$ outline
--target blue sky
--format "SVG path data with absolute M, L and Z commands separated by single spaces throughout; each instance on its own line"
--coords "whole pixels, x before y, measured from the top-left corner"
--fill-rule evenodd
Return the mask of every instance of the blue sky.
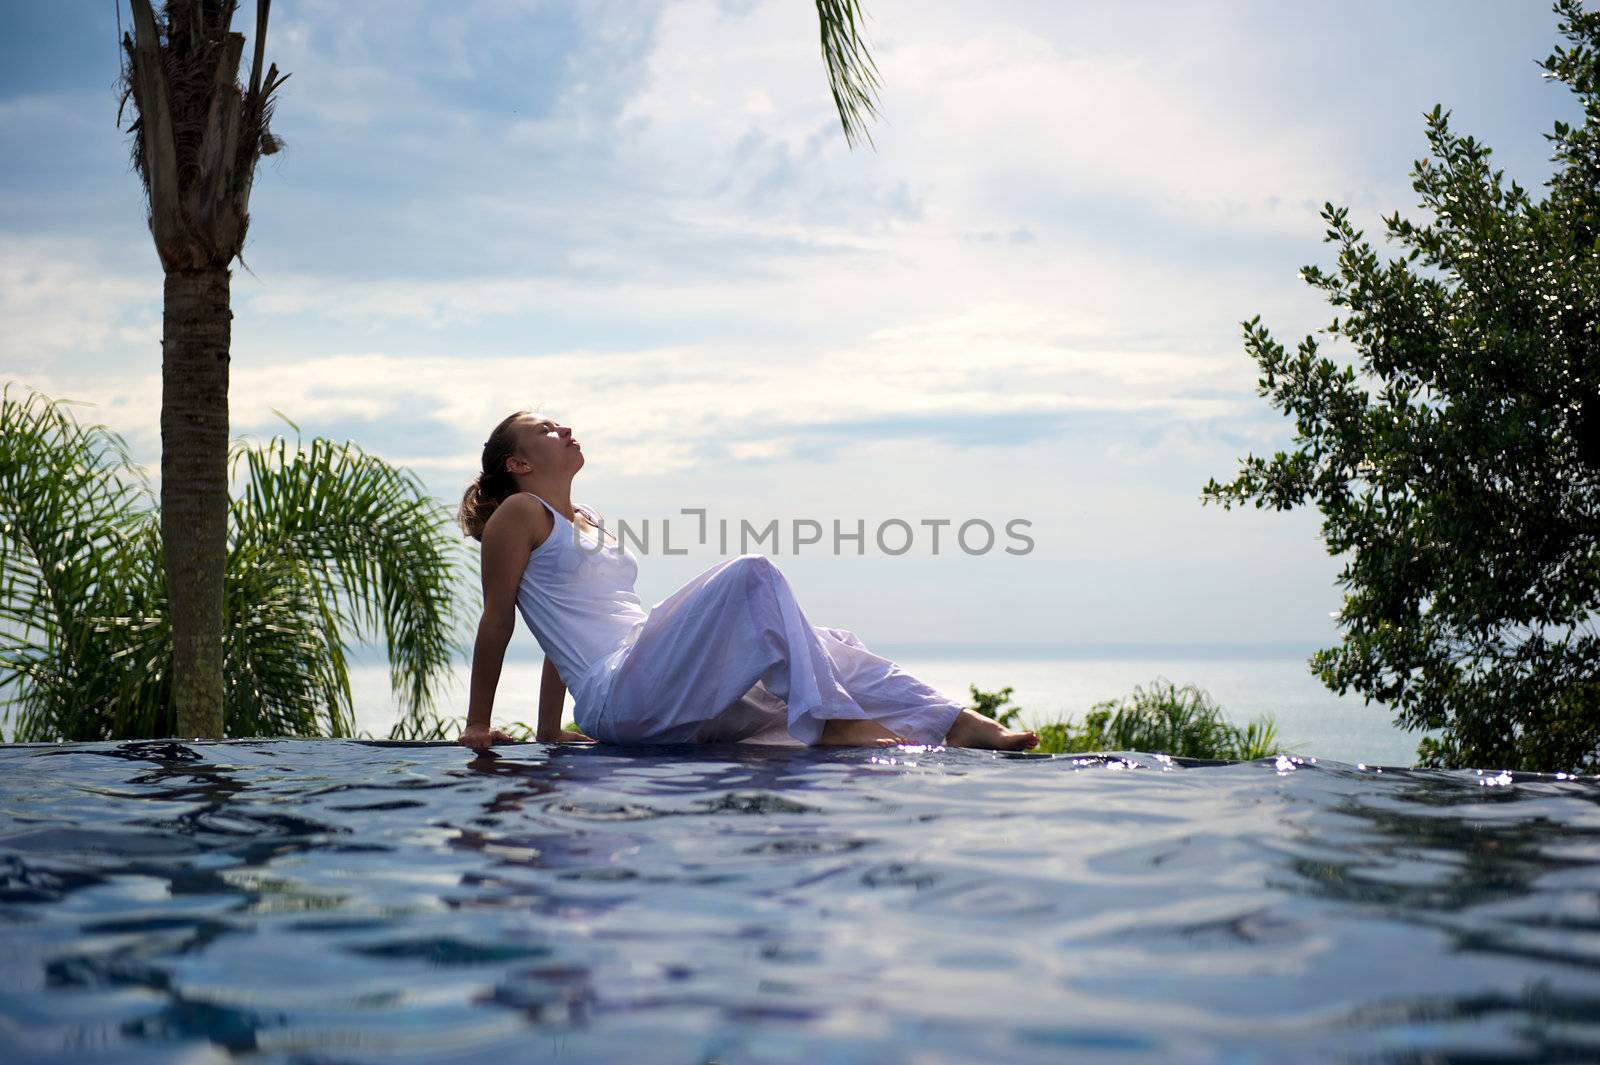
M 835 556 L 817 549 L 779 557 L 809 617 L 880 642 L 1325 643 L 1341 598 L 1312 513 L 1226 512 L 1198 501 L 1207 478 L 1227 479 L 1241 455 L 1287 447 L 1290 427 L 1259 398 L 1237 323 L 1257 313 L 1287 341 L 1331 317 L 1295 272 L 1327 259 L 1316 209 L 1325 199 L 1349 205 L 1361 225 L 1414 203 L 1406 172 L 1424 149 L 1422 111 L 1441 102 L 1526 185 L 1549 173 L 1544 131 L 1575 108 L 1534 66 L 1556 39 L 1548 5 L 1520 0 L 1311 3 L 994 3 L 866 2 L 884 87 L 875 150 L 847 148 L 826 92 L 811 5 L 800 0 L 428 4 L 277 0 L 267 56 L 290 73 L 274 124 L 288 149 L 264 162 L 255 182 L 246 270 L 234 273 L 233 431 L 264 436 L 283 428 L 270 411 L 411 466 L 441 499 L 459 498 L 489 427 L 512 408 L 540 406 L 573 425 L 589 459 L 574 492 L 615 520 L 688 523 L 679 508 L 704 506 L 713 520 L 857 522 L 1026 518 L 1036 547 L 1024 557 L 944 551 Z M 0 377 L 86 402 L 153 467 L 158 463 L 160 276 L 116 112 L 116 5 L 62 0 L 10 10 L 0 57 Z M 719 556 L 701 547 L 682 557 L 643 556 L 640 595 L 652 603 Z

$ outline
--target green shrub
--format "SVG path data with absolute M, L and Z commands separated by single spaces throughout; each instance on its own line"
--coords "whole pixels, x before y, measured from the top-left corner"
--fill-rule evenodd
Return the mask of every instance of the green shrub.
M 1022 708 L 1015 706 L 1005 710 L 1000 709 L 1009 702 L 1013 688 L 1009 685 L 996 692 L 983 691 L 973 684 L 969 686 L 973 701 L 971 709 L 980 714 L 995 720 L 1004 727 L 1009 727 L 1021 714 Z
M 1080 753 L 1114 751 L 1136 751 L 1185 757 L 1247 761 L 1280 753 L 1276 725 L 1268 715 L 1242 727 L 1229 722 L 1210 695 L 1190 683 L 1180 687 L 1161 677 L 1148 686 L 1138 686 L 1127 698 L 1098 703 L 1087 713 L 1081 726 L 1066 718 L 1034 727 L 1040 739 L 1036 753 Z M 995 692 L 983 692 L 974 685 L 971 690 L 976 704 L 972 709 L 1007 725 L 1021 713 L 1020 707 L 1001 712 L 1000 707 L 1009 701 L 1010 686 Z

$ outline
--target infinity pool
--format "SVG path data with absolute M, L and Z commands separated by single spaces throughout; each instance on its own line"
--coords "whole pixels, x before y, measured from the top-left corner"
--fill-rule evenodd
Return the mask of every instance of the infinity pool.
M 511 746 L 483 758 L 456 746 L 325 741 L 16 745 L 0 751 L 0 1062 L 567 1062 L 1511 1062 L 1600 1060 L 1600 785 L 1593 779 L 1386 770 L 1289 760 L 1187 768 L 1155 756 L 1051 757 L 936 750 Z

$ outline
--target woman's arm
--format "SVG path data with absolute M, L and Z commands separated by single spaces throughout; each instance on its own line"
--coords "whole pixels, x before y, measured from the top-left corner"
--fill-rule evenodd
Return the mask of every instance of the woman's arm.
M 514 631 L 514 622 L 486 611 L 478 624 L 474 648 L 470 684 L 467 723 L 459 742 L 479 750 L 498 742 L 510 741 L 514 738 L 489 726 L 495 694 L 503 665 L 504 652 Z
M 553 662 L 547 657 L 544 662 L 540 691 L 536 739 L 540 742 L 548 742 L 562 738 L 561 720 L 567 689 Z
M 506 648 L 515 629 L 515 606 L 519 581 L 534 547 L 553 530 L 554 523 L 542 506 L 525 495 L 513 495 L 494 511 L 483 531 L 481 558 L 484 607 L 474 646 L 467 721 L 459 742 L 480 751 L 496 742 L 515 741 L 513 737 L 489 725 Z

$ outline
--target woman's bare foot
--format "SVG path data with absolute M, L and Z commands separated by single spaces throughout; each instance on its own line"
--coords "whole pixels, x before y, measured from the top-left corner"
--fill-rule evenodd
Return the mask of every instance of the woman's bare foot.
M 945 746 L 963 747 L 996 750 L 1028 750 L 1038 745 L 1038 735 L 1031 730 L 1017 731 L 1006 729 L 993 720 L 967 708 L 956 720 L 945 737 Z
M 831 746 L 889 746 L 909 742 L 875 721 L 864 719 L 827 719 L 825 723 L 818 745 Z

